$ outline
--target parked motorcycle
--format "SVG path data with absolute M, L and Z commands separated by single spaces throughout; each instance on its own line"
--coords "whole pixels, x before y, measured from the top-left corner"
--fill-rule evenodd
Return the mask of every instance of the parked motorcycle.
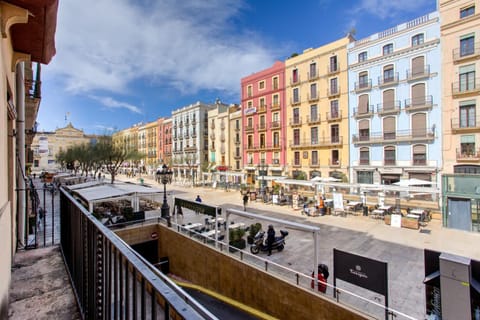
M 265 237 L 265 231 L 261 230 L 255 235 L 253 244 L 251 245 L 250 250 L 252 254 L 257 254 L 261 251 L 266 252 L 268 252 L 268 245 L 266 244 Z M 281 236 L 275 237 L 275 241 L 272 245 L 272 250 L 273 250 L 277 249 L 279 252 L 283 250 L 286 242 L 285 243 L 285 238 L 288 234 L 288 231 L 282 230 L 280 230 L 280 232 Z

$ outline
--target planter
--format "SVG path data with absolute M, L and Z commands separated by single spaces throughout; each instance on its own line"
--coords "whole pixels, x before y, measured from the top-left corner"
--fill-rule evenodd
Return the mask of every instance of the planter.
M 239 239 L 241 240 L 234 241 L 230 241 L 229 244 L 230 244 L 229 251 L 232 253 L 239 251 L 237 249 L 244 249 L 246 248 L 246 243 L 245 239 Z M 238 248 L 236 249 L 234 248 Z
M 401 222 L 401 227 L 404 228 L 415 229 L 415 230 L 419 229 L 419 221 L 416 219 L 409 218 L 405 217 L 402 217 Z M 386 215 L 384 219 L 385 223 L 385 224 L 390 225 L 391 223 L 391 217 L 390 215 Z

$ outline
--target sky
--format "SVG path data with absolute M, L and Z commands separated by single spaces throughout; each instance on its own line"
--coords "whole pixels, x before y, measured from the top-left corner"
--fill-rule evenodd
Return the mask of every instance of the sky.
M 37 120 L 41 131 L 50 131 L 64 127 L 69 123 L 89 134 L 107 134 L 127 128 L 137 123 L 153 121 L 160 117 L 170 117 L 172 111 L 197 102 L 212 103 L 218 98 L 225 103 L 240 103 L 240 82 L 243 77 L 268 68 L 277 60 L 284 61 L 293 53 L 299 53 L 308 48 L 316 48 L 343 37 L 353 29 L 358 40 L 436 10 L 436 0 L 303 0 L 298 2 L 265 0 L 87 0 L 80 1 L 61 0 L 59 4 L 56 34 L 56 54 L 48 65 L 42 65 L 42 98 Z

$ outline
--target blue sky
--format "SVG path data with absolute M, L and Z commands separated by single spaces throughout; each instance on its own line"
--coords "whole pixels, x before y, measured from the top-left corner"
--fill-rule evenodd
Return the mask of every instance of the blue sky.
M 306 0 L 297 2 L 265 0 L 91 0 L 78 1 L 60 0 L 57 22 L 56 43 L 57 53 L 48 66 L 42 66 L 42 98 L 38 119 L 40 130 L 50 131 L 64 126 L 69 122 L 88 133 L 102 134 L 126 128 L 136 123 L 151 121 L 163 116 L 170 116 L 172 110 L 200 101 L 212 104 L 217 97 L 225 103 L 240 103 L 240 78 L 269 67 L 277 60 L 284 60 L 294 52 L 300 53 L 307 48 L 315 48 L 345 36 L 349 30 L 356 29 L 355 39 L 359 39 L 436 10 L 436 0 Z

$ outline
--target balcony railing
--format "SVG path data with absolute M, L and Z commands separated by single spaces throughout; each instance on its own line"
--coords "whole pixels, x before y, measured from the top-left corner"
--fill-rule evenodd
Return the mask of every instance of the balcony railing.
M 298 126 L 302 125 L 302 121 L 301 117 L 293 117 L 295 118 L 290 118 L 289 122 L 290 126 Z
M 258 150 L 259 148 L 259 144 L 248 144 L 244 146 L 244 149 L 247 151 L 251 151 Z
M 358 119 L 372 117 L 374 114 L 374 107 L 373 105 L 369 105 L 367 109 L 363 112 L 359 112 L 359 110 L 358 108 L 354 108 L 353 111 L 353 115 L 355 119 Z
M 477 42 L 472 46 L 461 48 L 457 48 L 453 49 L 452 56 L 453 54 L 453 61 L 457 63 L 462 61 L 465 60 L 472 59 L 478 57 L 480 54 L 480 42 Z
M 306 120 L 307 124 L 311 125 L 320 123 L 321 122 L 321 118 L 320 115 L 311 116 L 307 115 Z
M 309 102 L 311 102 L 319 100 L 319 95 L 318 91 L 314 91 L 313 94 L 311 91 L 307 96 L 307 98 Z
M 246 126 L 245 127 L 245 132 L 250 132 L 254 131 L 254 129 L 253 125 L 248 125 Z
M 280 103 L 275 103 L 271 104 L 271 110 L 279 110 L 281 106 Z
M 340 95 L 341 91 L 340 92 L 340 87 L 338 86 L 336 87 L 335 87 L 327 89 L 327 96 L 331 98 L 332 97 Z
M 184 151 L 187 152 L 195 152 L 197 151 L 197 147 L 195 146 L 188 146 L 184 148 Z
M 318 68 L 314 68 L 316 69 L 312 71 L 314 72 L 308 72 L 308 80 L 311 81 L 315 80 L 319 78 Z
M 295 76 L 297 77 L 291 77 L 290 80 L 290 85 L 295 85 L 300 83 L 300 75 Z
M 327 74 L 330 75 L 337 73 L 340 71 L 340 66 L 338 62 L 337 63 L 333 63 L 328 65 L 327 68 Z
M 410 112 L 429 110 L 432 108 L 433 104 L 433 97 L 430 95 L 427 96 L 407 99 L 405 101 L 405 111 Z
M 396 72 L 391 76 L 386 76 L 388 77 L 383 76 L 379 76 L 378 79 L 378 85 L 379 87 L 383 87 L 387 86 L 394 85 L 398 84 L 399 80 L 399 76 L 398 72 Z
M 397 100 L 389 103 L 383 103 L 377 104 L 377 113 L 382 116 L 383 115 L 395 114 L 399 114 L 401 109 L 400 102 L 401 101 Z
M 281 122 L 279 121 L 272 121 L 270 124 L 270 128 L 273 129 L 279 129 L 281 126 Z
M 328 161 L 330 167 L 339 167 L 341 166 L 341 162 L 339 158 L 335 159 L 329 159 L 329 163 Z
M 236 140 L 233 142 L 237 145 L 241 144 L 241 142 L 238 138 L 238 140 Z
M 293 148 L 309 148 L 322 147 L 331 146 L 342 145 L 343 143 L 343 136 L 334 136 L 332 137 L 321 137 L 314 139 L 292 140 L 289 142 L 289 146 Z
M 398 130 L 394 132 L 377 132 L 371 133 L 367 135 L 360 135 L 356 134 L 352 135 L 352 142 L 357 145 L 364 144 L 384 144 L 404 142 L 433 142 L 435 137 L 435 133 L 433 130 L 421 129 L 417 129 L 415 130 Z
M 406 75 L 407 81 L 411 81 L 421 79 L 426 78 L 430 76 L 430 65 L 425 65 L 423 69 L 409 69 L 406 71 Z
M 455 118 L 451 119 L 451 127 L 453 132 L 475 132 L 479 130 L 480 130 L 480 117 L 478 116 L 472 119 L 466 119 L 462 120 L 458 118 Z
M 372 83 L 371 79 L 367 79 L 369 80 L 359 82 L 355 82 L 354 88 L 357 93 L 360 92 L 364 91 L 371 90 L 372 86 Z
M 467 95 L 478 94 L 480 91 L 480 78 L 475 78 L 475 80 L 473 81 L 458 82 L 452 83 L 452 94 L 455 96 Z
M 258 105 L 257 112 L 258 113 L 263 113 L 267 112 L 267 106 L 265 105 L 260 105 L 259 107 Z
M 479 162 L 480 160 L 480 148 L 476 150 L 472 150 L 471 152 L 462 152 L 461 149 L 456 149 L 456 160 L 459 162 Z
M 334 121 L 341 120 L 342 118 L 342 114 L 341 110 L 338 110 L 334 112 L 328 112 L 326 113 L 326 117 L 327 121 Z
M 154 267 L 137 255 L 121 240 L 110 230 L 99 221 L 69 194 L 61 190 L 60 209 L 61 222 L 60 235 L 60 241 L 66 267 L 70 275 L 71 283 L 76 293 L 77 303 L 84 318 L 90 319 L 123 318 L 130 318 L 133 314 L 145 319 L 148 311 L 148 317 L 152 319 L 161 318 L 190 319 L 216 319 L 211 314 L 171 281 L 160 273 L 152 271 Z
M 294 98 L 291 98 L 290 100 L 290 104 L 293 105 L 297 105 L 301 103 L 301 98 L 299 94 L 298 97 Z
M 267 127 L 266 123 L 261 123 L 257 124 L 257 130 L 261 131 L 265 131 L 267 128 Z
M 387 166 L 395 166 L 396 164 L 396 159 L 384 159 L 384 165 Z

